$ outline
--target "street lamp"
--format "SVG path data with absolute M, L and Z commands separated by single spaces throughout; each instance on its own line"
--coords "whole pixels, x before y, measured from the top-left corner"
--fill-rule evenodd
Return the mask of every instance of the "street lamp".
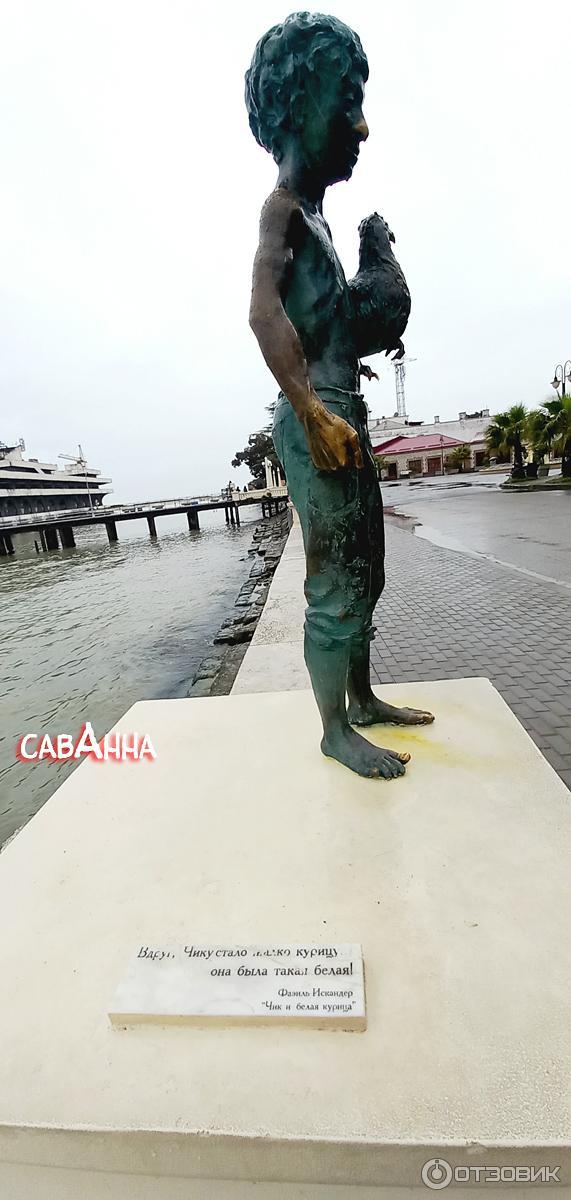
M 553 381 L 552 379 L 551 384 L 557 391 L 560 385 L 562 399 L 566 394 L 565 386 L 567 381 L 571 381 L 571 359 L 562 364 L 558 364 L 555 369 Z

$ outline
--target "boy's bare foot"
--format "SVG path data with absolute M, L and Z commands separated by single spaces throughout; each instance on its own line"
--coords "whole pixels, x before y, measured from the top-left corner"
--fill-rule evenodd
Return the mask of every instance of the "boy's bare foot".
M 380 723 L 388 723 L 398 725 L 420 725 L 429 724 L 434 721 L 434 715 L 429 712 L 412 708 L 397 708 L 380 700 L 373 694 L 366 705 L 360 705 L 355 702 L 349 704 L 348 717 L 350 724 L 360 726 L 368 726 Z
M 335 759 L 356 773 L 367 778 L 378 778 L 391 779 L 405 773 L 405 765 L 410 759 L 410 754 L 397 752 L 377 747 L 347 726 L 334 731 L 330 731 L 323 737 L 321 748 L 324 755 Z

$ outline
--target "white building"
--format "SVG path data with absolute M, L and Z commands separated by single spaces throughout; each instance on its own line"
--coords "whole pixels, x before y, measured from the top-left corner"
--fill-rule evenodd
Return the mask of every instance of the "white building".
M 266 479 L 266 484 L 269 489 L 282 488 L 286 488 L 286 482 L 283 476 L 280 464 L 274 464 L 269 458 L 265 458 L 264 463 L 264 467 Z
M 465 470 L 477 470 L 482 466 L 487 456 L 486 439 L 486 432 L 491 420 L 489 408 L 477 413 L 460 412 L 457 420 L 442 420 L 436 415 L 432 424 L 396 417 L 369 418 L 369 432 L 374 451 L 390 459 L 390 449 L 382 449 L 391 439 L 422 438 L 430 439 L 426 444 L 430 450 L 435 445 L 439 445 L 442 437 L 445 448 L 450 448 L 449 438 L 454 443 L 470 446 L 471 456 L 465 465 Z M 399 446 L 398 474 L 406 474 L 409 470 L 406 464 L 406 457 Z M 414 454 L 415 467 L 413 473 L 439 473 L 433 465 L 431 470 L 424 461 L 419 471 L 416 465 L 419 454 Z
M 89 467 L 83 458 L 78 458 L 62 467 L 33 458 L 27 459 L 23 457 L 24 444 L 21 439 L 16 445 L 10 445 L 0 442 L 0 518 L 12 518 L 23 515 L 42 513 L 72 511 L 95 508 L 101 505 L 105 496 L 112 492 L 109 479 L 102 477 L 99 470 Z

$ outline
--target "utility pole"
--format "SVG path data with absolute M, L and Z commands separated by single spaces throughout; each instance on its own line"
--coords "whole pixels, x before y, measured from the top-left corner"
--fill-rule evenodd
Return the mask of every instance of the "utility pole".
M 404 382 L 406 373 L 406 364 L 412 362 L 417 361 L 416 358 L 402 358 L 397 360 L 393 359 L 393 364 L 395 368 L 395 380 L 397 407 L 397 415 L 406 421 L 407 419 Z

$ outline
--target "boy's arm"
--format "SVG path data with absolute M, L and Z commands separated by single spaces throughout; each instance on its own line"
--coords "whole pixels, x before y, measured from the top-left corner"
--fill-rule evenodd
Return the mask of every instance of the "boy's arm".
M 291 220 L 298 208 L 296 201 L 285 191 L 277 189 L 266 202 L 261 214 L 259 247 L 254 261 L 250 324 L 268 366 L 304 427 L 312 460 L 318 469 L 333 470 L 343 467 L 363 465 L 358 436 L 348 423 L 330 413 L 318 397 L 310 382 L 308 366 L 300 339 L 283 306 L 280 289 L 291 254 L 288 237 Z

